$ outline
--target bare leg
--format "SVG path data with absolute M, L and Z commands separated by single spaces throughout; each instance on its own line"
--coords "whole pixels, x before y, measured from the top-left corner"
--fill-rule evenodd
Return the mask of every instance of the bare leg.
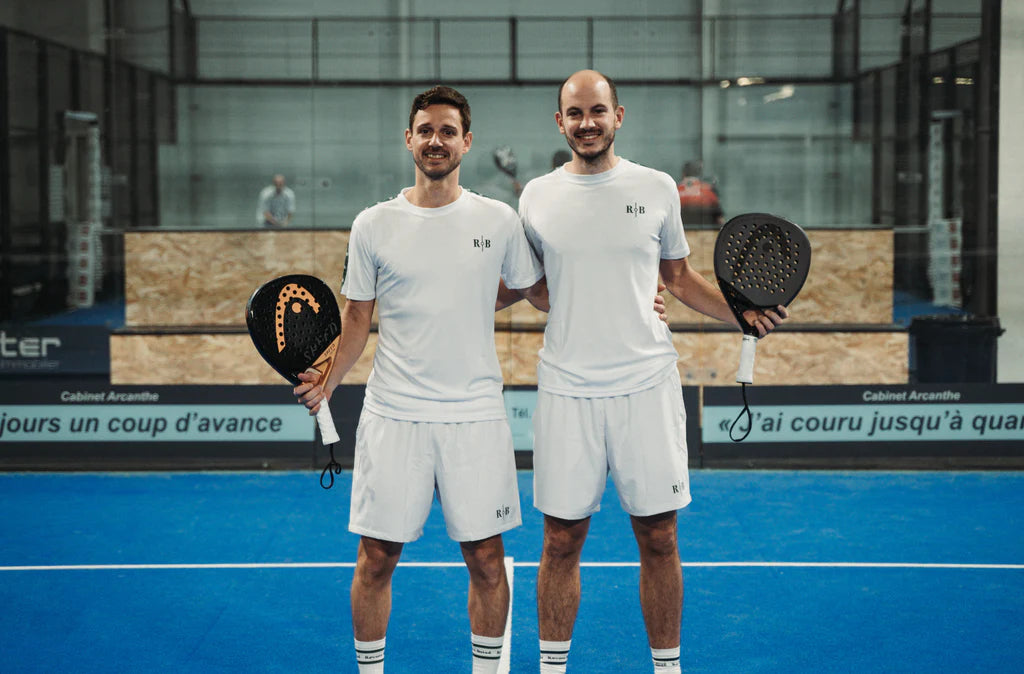
M 468 609 L 472 633 L 481 636 L 491 636 L 495 637 L 504 635 L 509 605 L 509 587 L 504 565 L 504 550 L 501 536 L 497 535 L 480 541 L 466 542 L 460 544 L 470 577 Z
M 677 540 L 677 518 L 675 511 L 647 517 L 630 517 L 639 549 L 641 567 L 640 578 L 640 601 L 651 648 L 659 649 L 679 647 L 680 643 L 683 597 L 683 580 Z
M 352 621 L 355 640 L 361 641 L 372 641 L 385 638 L 391 609 L 391 580 L 404 544 L 379 540 L 364 536 L 360 541 L 351 592 Z
M 538 570 L 537 587 L 539 638 L 543 641 L 570 641 L 572 634 L 581 596 L 580 570 L 580 556 L 589 528 L 590 519 L 567 520 L 546 516 L 542 554 Z

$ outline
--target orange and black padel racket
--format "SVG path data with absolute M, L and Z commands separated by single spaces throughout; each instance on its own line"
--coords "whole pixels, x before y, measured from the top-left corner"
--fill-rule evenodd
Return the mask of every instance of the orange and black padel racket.
M 268 281 L 255 290 L 247 303 L 246 316 L 248 331 L 257 351 L 272 368 L 294 385 L 301 383 L 297 375 L 310 370 L 320 375 L 319 384 L 325 382 L 332 368 L 341 334 L 340 310 L 335 295 L 329 286 L 320 279 L 311 275 L 291 274 Z M 323 444 L 333 446 L 339 439 L 328 404 L 323 402 L 316 416 Z M 335 466 L 332 449 L 331 470 Z

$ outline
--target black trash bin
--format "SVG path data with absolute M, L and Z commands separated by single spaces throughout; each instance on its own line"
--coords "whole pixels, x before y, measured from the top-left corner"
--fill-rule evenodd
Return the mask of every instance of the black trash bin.
M 990 383 L 996 381 L 997 346 L 996 339 L 1005 331 L 1000 328 L 998 317 L 982 317 L 952 314 L 913 317 L 909 328 L 910 342 L 909 374 L 911 383 Z

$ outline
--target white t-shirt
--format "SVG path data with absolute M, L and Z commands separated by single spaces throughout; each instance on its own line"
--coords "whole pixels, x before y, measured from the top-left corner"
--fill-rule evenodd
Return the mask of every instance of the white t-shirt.
M 538 388 L 552 393 L 578 397 L 602 397 L 624 395 L 652 387 L 671 371 L 677 358 L 670 331 L 653 309 L 661 259 L 680 259 L 690 255 L 680 219 L 680 204 L 674 179 L 667 174 L 621 159 L 613 169 L 597 175 L 576 175 L 559 168 L 528 183 L 521 196 L 519 210 L 528 239 L 545 267 L 551 304 L 538 371 Z
M 378 343 L 363 405 L 379 415 L 402 420 L 441 422 L 485 421 L 506 418 L 502 392 L 502 377 L 494 344 L 494 315 L 499 276 L 511 288 L 528 288 L 543 277 L 542 268 L 531 251 L 515 211 L 507 205 L 465 190 L 455 202 L 436 209 L 416 207 L 405 197 L 408 188 L 395 198 L 364 210 L 355 219 L 350 236 L 342 294 L 352 300 L 377 300 L 379 319 Z

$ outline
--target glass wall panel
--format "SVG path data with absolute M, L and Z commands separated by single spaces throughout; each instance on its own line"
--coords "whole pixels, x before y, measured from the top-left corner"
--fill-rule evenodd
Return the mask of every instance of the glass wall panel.
M 382 20 L 364 19 L 342 20 L 329 19 L 317 21 L 317 72 L 320 79 L 359 80 L 391 80 L 409 78 L 413 79 L 438 77 L 437 22 L 428 20 Z
M 12 244 L 19 249 L 36 248 L 41 242 L 39 223 L 41 219 L 39 195 L 40 160 L 39 153 L 40 131 L 40 83 L 39 70 L 40 46 L 35 40 L 17 35 L 8 35 L 7 52 L 7 78 L 10 93 L 6 99 L 11 168 L 10 209 L 12 224 Z
M 942 49 L 974 39 L 981 33 L 981 18 L 979 14 L 972 15 L 944 16 L 934 16 L 931 25 L 931 50 Z
M 78 109 L 90 112 L 98 116 L 102 116 L 106 105 L 106 79 L 103 59 L 97 55 L 87 54 L 79 54 L 77 58 L 78 66 Z
M 860 29 L 860 45 L 859 64 L 862 71 L 888 66 L 897 63 L 900 58 L 901 32 L 901 22 L 899 14 L 873 15 L 862 14 Z
M 616 79 L 626 116 L 615 146 L 620 155 L 680 178 L 684 163 L 698 159 L 719 193 L 726 217 L 748 211 L 773 211 L 812 227 L 892 227 L 897 233 L 894 275 L 899 291 L 930 299 L 928 229 L 938 193 L 943 216 L 962 218 L 965 242 L 992 240 L 976 234 L 985 226 L 985 156 L 978 147 L 991 142 L 992 114 L 978 83 L 991 59 L 978 0 L 820 0 L 766 4 L 749 0 L 658 0 L 627 8 L 602 0 L 580 13 L 537 0 L 469 9 L 456 2 L 205 1 L 110 0 L 74 41 L 63 40 L 68 25 L 42 36 L 5 28 L 4 161 L 9 170 L 3 229 L 3 315 L 42 315 L 64 309 L 65 226 L 53 212 L 59 194 L 64 110 L 94 113 L 98 119 L 105 255 L 115 259 L 122 232 L 138 228 L 255 230 L 263 227 L 256 197 L 280 173 L 297 198 L 293 229 L 348 229 L 360 210 L 393 196 L 415 178 L 403 137 L 412 96 L 435 83 L 452 84 L 468 96 L 473 109 L 473 147 L 463 160 L 462 182 L 467 187 L 515 206 L 523 183 L 550 170 L 553 154 L 567 146 L 554 121 L 558 84 L 575 69 L 593 67 Z M 519 170 L 513 180 L 494 162 L 497 149 L 515 154 Z M 106 281 L 98 299 L 122 301 L 115 284 Z M 940 125 L 942 153 L 929 141 Z M 105 269 L 120 269 L 124 260 L 111 259 Z
M 447 20 L 440 22 L 439 35 L 441 48 L 440 65 L 440 77 L 446 80 L 471 79 L 497 79 L 508 78 L 512 75 L 511 50 L 512 39 L 509 21 L 497 20 Z
M 859 226 L 870 222 L 870 200 L 862 197 L 870 191 L 870 144 L 854 141 L 852 130 L 852 85 L 796 85 L 709 88 L 705 90 L 719 119 L 718 136 L 705 154 L 705 164 L 719 167 L 716 172 L 726 215 L 765 210 L 790 217 L 795 221 L 816 226 Z
M 313 53 L 312 21 L 307 19 L 252 20 L 241 17 L 230 19 L 210 19 L 197 22 L 196 50 L 198 54 L 198 74 L 201 78 L 224 79 L 292 79 L 307 80 L 312 77 Z
M 593 57 L 593 22 L 583 18 L 565 19 L 525 19 L 518 19 L 517 67 L 518 75 L 524 79 L 546 79 L 561 80 L 566 77 L 566 64 L 577 64 L 581 67 L 591 65 Z
M 594 67 L 603 72 L 615 72 L 618 79 L 664 79 L 668 80 L 695 79 L 700 78 L 700 24 L 694 20 L 663 18 L 659 19 L 615 20 L 599 20 L 594 22 Z
M 753 77 L 829 77 L 833 72 L 832 17 L 785 18 L 773 17 L 734 18 L 718 17 L 712 20 L 713 60 L 711 71 L 715 79 L 729 79 L 742 76 Z

